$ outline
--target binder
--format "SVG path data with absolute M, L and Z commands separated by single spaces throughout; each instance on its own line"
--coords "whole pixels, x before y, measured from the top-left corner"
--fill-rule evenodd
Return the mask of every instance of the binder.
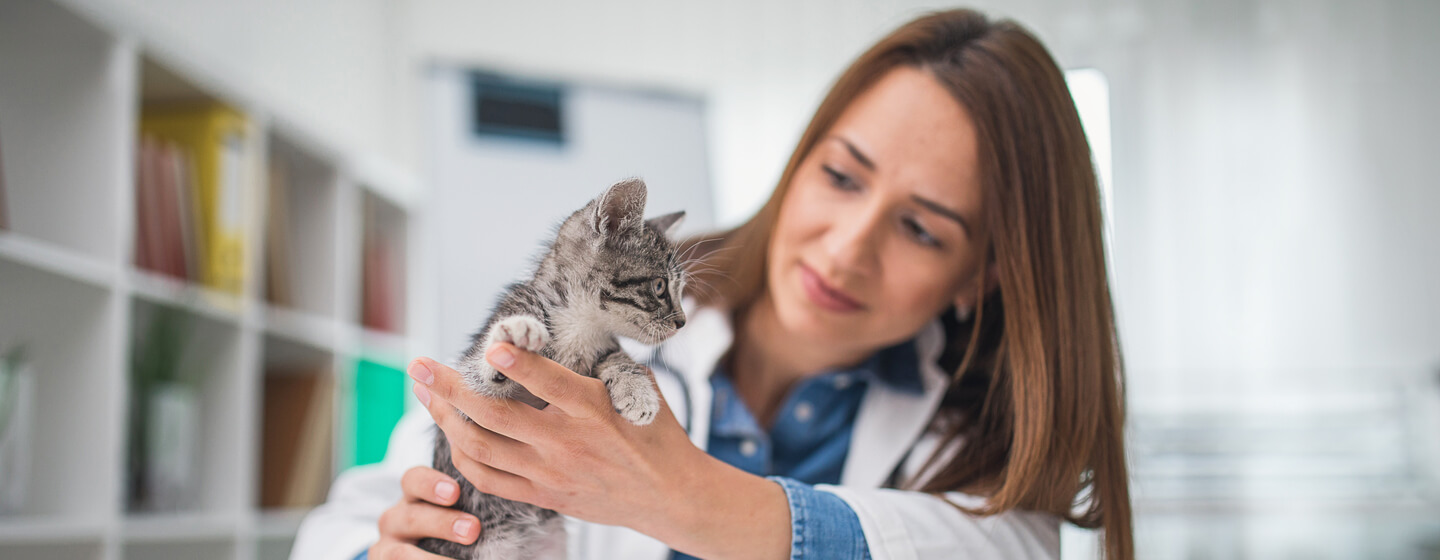
M 236 110 L 217 104 L 148 107 L 142 112 L 141 134 L 161 138 L 179 147 L 196 195 L 189 200 L 196 227 L 197 270 L 201 283 L 216 290 L 239 294 L 243 288 L 245 255 L 244 230 L 247 194 L 250 190 L 252 161 L 251 146 L 254 133 L 248 119 Z

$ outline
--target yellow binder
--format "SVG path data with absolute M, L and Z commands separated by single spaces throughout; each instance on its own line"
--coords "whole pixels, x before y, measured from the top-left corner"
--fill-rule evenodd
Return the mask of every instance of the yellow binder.
M 141 117 L 141 132 L 174 142 L 187 153 L 193 173 L 195 196 L 190 197 L 195 228 L 198 268 L 202 284 L 220 291 L 240 294 L 243 288 L 245 255 L 244 234 L 247 193 L 251 188 L 250 166 L 252 155 L 248 153 L 253 132 L 248 119 L 237 111 L 219 104 L 147 107 Z

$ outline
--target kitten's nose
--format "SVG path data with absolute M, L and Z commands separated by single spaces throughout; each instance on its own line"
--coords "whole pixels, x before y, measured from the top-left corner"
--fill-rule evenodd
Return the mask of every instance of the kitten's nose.
M 674 320 L 674 324 L 676 329 L 682 328 L 686 323 L 685 318 L 678 318 Z

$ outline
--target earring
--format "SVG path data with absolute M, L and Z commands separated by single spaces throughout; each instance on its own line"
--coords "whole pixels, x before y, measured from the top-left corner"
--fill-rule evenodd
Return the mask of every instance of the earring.
M 967 306 L 956 306 L 954 314 L 957 320 L 962 323 L 969 320 L 972 312 L 971 308 Z

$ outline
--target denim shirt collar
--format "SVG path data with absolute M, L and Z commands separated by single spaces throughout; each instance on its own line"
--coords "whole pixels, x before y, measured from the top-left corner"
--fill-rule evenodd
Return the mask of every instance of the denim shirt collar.
M 801 384 L 847 376 L 857 383 L 881 383 L 893 390 L 910 395 L 922 395 L 924 392 L 916 346 L 913 340 L 907 340 L 893 346 L 882 349 L 852 368 L 833 370 L 802 380 Z M 717 364 L 711 378 L 711 383 L 717 393 L 724 396 L 716 402 L 712 417 L 716 423 L 711 430 L 729 433 L 747 433 L 760 430 L 739 400 L 735 389 L 723 364 Z

